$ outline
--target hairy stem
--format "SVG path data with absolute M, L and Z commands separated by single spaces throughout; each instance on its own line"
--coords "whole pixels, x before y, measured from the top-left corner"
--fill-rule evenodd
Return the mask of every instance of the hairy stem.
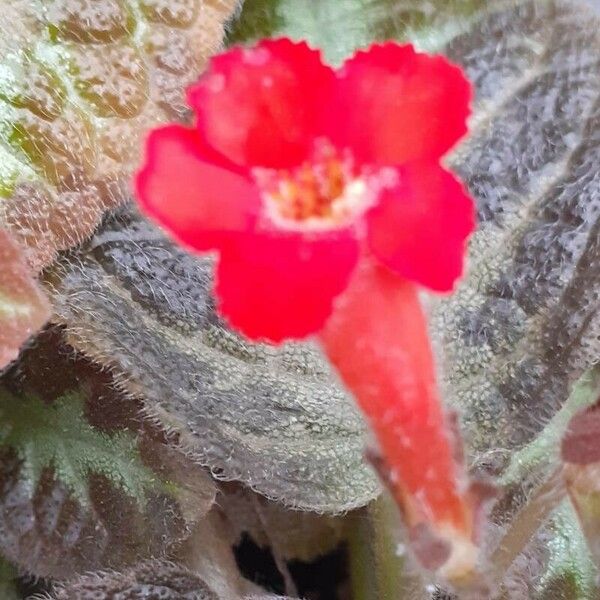
M 566 491 L 562 475 L 562 469 L 557 469 L 545 482 L 536 489 L 527 503 L 512 521 L 507 531 L 490 557 L 490 563 L 497 581 L 503 581 L 506 573 L 516 558 L 524 549 L 535 533 L 566 496 Z

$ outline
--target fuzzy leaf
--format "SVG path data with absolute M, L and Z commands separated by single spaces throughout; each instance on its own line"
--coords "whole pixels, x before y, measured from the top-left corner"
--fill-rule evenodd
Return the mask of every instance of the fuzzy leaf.
M 32 277 L 20 249 L 8 233 L 0 228 L 0 369 L 4 368 L 8 363 L 16 358 L 22 344 L 43 325 L 50 315 L 49 305 L 44 295 Z
M 51 597 L 55 600 L 95 600 L 99 598 L 135 598 L 141 600 L 150 600 L 157 598 L 164 600 L 220 600 L 201 579 L 183 567 L 171 563 L 155 561 L 148 561 L 135 566 L 120 573 L 116 572 L 103 572 L 88 574 L 68 582 L 59 585 Z
M 264 595 L 243 596 L 238 594 L 234 597 L 218 595 L 197 575 L 181 565 L 153 560 L 144 562 L 122 572 L 100 572 L 87 574 L 73 580 L 57 585 L 50 600 L 87 600 L 128 598 L 140 600 L 294 600 L 280 596 Z
M 91 473 L 103 475 L 112 483 L 138 502 L 144 504 L 147 490 L 159 484 L 156 475 L 141 462 L 136 441 L 129 433 L 121 432 L 109 435 L 93 427 L 84 419 L 82 398 L 76 391 L 58 398 L 51 404 L 46 404 L 34 397 L 17 398 L 6 390 L 0 390 L 0 418 L 2 425 L 0 436 L 0 445 L 14 448 L 23 462 L 23 474 L 30 480 L 33 487 L 38 486 L 43 470 L 51 467 L 57 476 L 80 503 L 89 504 L 88 477 Z
M 57 317 L 67 323 L 71 341 L 99 361 L 108 361 L 123 374 L 124 386 L 143 394 L 147 411 L 181 433 L 181 443 L 222 479 L 240 479 L 262 493 L 303 509 L 338 512 L 366 503 L 378 494 L 379 487 L 374 476 L 362 460 L 365 427 L 351 401 L 333 382 L 329 369 L 313 346 L 291 343 L 280 348 L 247 343 L 227 329 L 216 317 L 209 292 L 212 279 L 211 261 L 191 256 L 166 239 L 161 233 L 134 214 L 123 212 L 108 222 L 73 260 L 66 259 L 49 279 L 54 287 Z
M 476 85 L 475 113 L 469 137 L 450 157 L 449 162 L 462 176 L 478 201 L 479 229 L 471 241 L 469 273 L 454 296 L 434 304 L 431 325 L 443 368 L 446 398 L 461 410 L 471 458 L 479 470 L 512 480 L 496 506 L 492 517 L 500 527 L 509 526 L 516 512 L 526 513 L 536 482 L 558 463 L 558 454 L 550 451 L 542 431 L 549 434 L 568 412 L 561 412 L 579 378 L 598 363 L 600 352 L 598 297 L 600 290 L 600 179 L 600 78 L 596 75 L 600 59 L 599 18 L 585 3 L 541 0 L 514 3 L 514 7 L 499 7 L 473 24 L 470 31 L 455 38 L 444 48 L 450 58 L 462 64 Z M 529 565 L 528 579 L 550 577 L 553 566 L 545 558 Z M 569 560 L 568 551 L 561 543 L 560 532 L 550 530 L 550 543 L 562 562 Z M 545 447 L 547 456 L 514 470 L 514 457 L 528 461 Z M 539 595 L 546 599 L 571 598 L 555 588 Z M 532 531 L 543 523 L 539 517 L 531 523 Z
M 90 236 L 105 210 L 124 201 L 129 196 L 129 179 L 138 159 L 140 137 L 150 126 L 187 115 L 182 97 L 185 86 L 196 77 L 208 56 L 221 45 L 224 23 L 237 4 L 237 0 L 184 0 L 171 10 L 165 11 L 157 0 L 140 3 L 134 0 L 10 0 L 0 13 L 0 197 L 0 224 L 6 227 L 27 247 L 29 263 L 37 270 L 53 260 L 56 252 L 70 247 Z
M 110 374 L 83 360 L 64 344 L 59 331 L 47 330 L 20 358 L 3 377 L 0 398 L 0 552 L 21 568 L 37 576 L 65 578 L 83 570 L 123 566 L 151 556 L 163 557 L 188 536 L 192 527 L 212 506 L 215 490 L 209 477 L 175 448 L 161 430 L 140 418 L 138 401 L 119 394 Z
M 190 523 L 183 514 L 176 494 L 151 491 L 143 510 L 125 494 L 101 476 L 89 475 L 89 503 L 83 506 L 50 470 L 44 470 L 37 486 L 32 487 L 30 478 L 21 472 L 21 462 L 11 453 L 3 452 L 0 457 L 0 552 L 23 570 L 41 577 L 66 578 L 91 569 L 108 568 L 121 568 L 138 560 L 154 556 L 165 557 L 189 534 Z

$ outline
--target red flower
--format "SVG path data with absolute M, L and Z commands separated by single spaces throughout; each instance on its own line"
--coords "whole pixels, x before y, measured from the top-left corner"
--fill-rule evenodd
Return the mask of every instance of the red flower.
M 361 256 L 369 255 L 398 276 L 438 291 L 449 291 L 462 271 L 465 242 L 474 225 L 472 202 L 457 179 L 438 162 L 465 132 L 471 90 L 461 71 L 443 58 L 416 53 L 412 47 L 388 43 L 359 52 L 336 71 L 322 63 L 320 53 L 304 44 L 283 39 L 263 41 L 253 48 L 235 48 L 213 59 L 206 74 L 188 90 L 188 100 L 196 116 L 195 128 L 172 125 L 153 131 L 148 139 L 146 164 L 137 177 L 137 195 L 144 210 L 187 246 L 198 251 L 219 251 L 216 291 L 221 313 L 248 338 L 275 341 L 306 336 L 320 330 L 332 312 L 334 299 L 345 290 Z
M 471 91 L 461 71 L 442 58 L 416 53 L 412 47 L 390 43 L 359 52 L 336 72 L 322 63 L 319 52 L 285 39 L 262 42 L 252 49 L 237 48 L 213 59 L 208 71 L 187 95 L 196 116 L 195 129 L 175 125 L 154 131 L 148 139 L 147 162 L 137 178 L 138 198 L 145 211 L 194 251 L 219 251 L 216 290 L 221 313 L 248 338 L 278 341 L 318 333 L 321 345 L 364 411 L 376 435 L 388 485 L 402 509 L 416 550 L 426 565 L 457 582 L 469 578 L 476 562 L 475 528 L 477 500 L 467 484 L 438 395 L 433 358 L 415 283 L 439 292 L 450 291 L 462 271 L 466 239 L 474 227 L 473 204 L 458 180 L 438 162 L 465 132 Z

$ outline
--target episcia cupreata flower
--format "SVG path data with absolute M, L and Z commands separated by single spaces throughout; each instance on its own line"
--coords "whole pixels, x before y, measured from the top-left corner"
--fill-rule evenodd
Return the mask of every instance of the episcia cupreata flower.
M 170 125 L 152 131 L 147 139 L 145 163 L 136 177 L 137 198 L 143 210 L 190 250 L 218 252 L 215 292 L 220 314 L 248 339 L 273 342 L 315 336 L 369 421 L 379 446 L 375 462 L 402 511 L 418 556 L 429 567 L 455 582 L 469 577 L 476 568 L 478 495 L 467 481 L 454 432 L 440 402 L 433 357 L 418 293 L 420 287 L 441 293 L 450 292 L 463 270 L 466 242 L 474 227 L 474 204 L 460 181 L 439 162 L 466 132 L 472 89 L 461 70 L 442 57 L 417 53 L 412 46 L 387 43 L 357 52 L 336 71 L 323 63 L 319 50 L 285 39 L 263 41 L 251 48 L 236 47 L 212 59 L 206 73 L 187 92 L 188 101 L 196 118 L 192 126 Z

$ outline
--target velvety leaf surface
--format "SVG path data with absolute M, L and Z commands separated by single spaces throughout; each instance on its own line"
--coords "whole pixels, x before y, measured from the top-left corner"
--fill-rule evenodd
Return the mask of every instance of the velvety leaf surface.
M 149 126 L 184 116 L 183 88 L 197 76 L 208 56 L 220 46 L 224 23 L 238 2 L 234 0 L 176 0 L 167 4 L 158 0 L 12 0 L 3 2 L 0 20 L 0 219 L 26 247 L 30 264 L 37 269 L 50 263 L 57 252 L 78 243 L 91 234 L 106 209 L 119 204 L 129 196 L 129 177 L 138 160 L 140 138 Z
M 88 484 L 87 479 L 90 473 L 101 474 L 117 487 L 140 503 L 144 501 L 146 490 L 154 485 L 156 478 L 150 469 L 143 464 L 139 455 L 135 438 L 125 432 L 110 435 L 97 429 L 88 423 L 83 414 L 83 400 L 79 392 L 71 392 L 57 398 L 49 405 L 34 396 L 17 397 L 3 389 L 0 393 L 0 416 L 4 428 L 0 436 L 0 446 L 13 448 L 22 463 L 21 468 L 24 476 L 31 480 L 33 487 L 38 486 L 45 467 L 53 467 L 56 475 L 77 500 L 84 504 L 89 503 Z
M 431 326 L 438 347 L 447 399 L 460 410 L 472 461 L 482 470 L 501 475 L 528 455 L 518 450 L 544 447 L 545 426 L 560 411 L 582 374 L 599 362 L 600 233 L 600 95 L 600 43 L 598 18 L 584 2 L 523 2 L 480 19 L 469 32 L 458 36 L 444 50 L 463 66 L 476 84 L 476 111 L 469 137 L 448 160 L 460 173 L 478 200 L 479 228 L 472 241 L 469 274 L 454 296 L 434 305 Z M 544 531 L 546 555 L 521 556 L 529 583 L 525 597 L 554 598 L 593 598 L 597 590 L 591 586 L 590 560 L 576 526 L 557 515 Z M 536 483 L 557 464 L 556 445 L 544 460 L 521 464 L 521 481 L 506 490 L 493 512 L 496 522 L 509 527 L 514 514 L 527 514 Z M 540 516 L 531 525 L 531 533 L 542 524 Z
M 183 566 L 173 563 L 154 560 L 140 563 L 120 573 L 114 572 L 99 572 L 88 574 L 74 580 L 57 585 L 51 600 L 98 600 L 103 599 L 130 600 L 294 600 L 290 598 L 263 594 L 259 595 L 228 597 L 216 593 L 197 575 Z
M 23 569 L 37 576 L 67 577 L 89 569 L 119 567 L 148 556 L 163 556 L 189 535 L 190 529 L 212 506 L 215 490 L 210 478 L 178 452 L 161 431 L 140 419 L 138 403 L 117 393 L 110 375 L 74 355 L 73 349 L 65 345 L 57 332 L 48 331 L 38 339 L 36 345 L 28 349 L 4 377 L 0 389 L 0 553 Z
M 501 11 L 480 21 L 470 33 L 458 37 L 446 48 L 450 57 L 463 64 L 477 86 L 476 113 L 469 138 L 453 155 L 449 162 L 459 171 L 478 200 L 479 228 L 472 241 L 469 274 L 455 295 L 440 303 L 434 311 L 432 330 L 439 340 L 448 398 L 462 410 L 472 452 L 492 452 L 497 459 L 531 440 L 568 397 L 571 387 L 584 371 L 597 362 L 600 354 L 598 300 L 600 289 L 600 76 L 600 40 L 597 17 L 583 4 L 563 2 L 525 2 L 512 9 Z
M 0 369 L 4 368 L 8 363 L 16 358 L 22 344 L 43 325 L 50 315 L 50 308 L 45 296 L 31 275 L 20 249 L 7 231 L 0 229 Z
M 120 573 L 114 572 L 102 572 L 89 574 L 58 586 L 52 597 L 56 600 L 90 600 L 115 598 L 145 600 L 221 600 L 200 578 L 181 566 L 166 562 L 148 561 L 137 565 Z
M 120 373 L 123 387 L 143 393 L 147 411 L 181 433 L 181 444 L 220 478 L 241 480 L 266 495 L 278 498 L 293 506 L 318 511 L 339 512 L 366 503 L 379 493 L 375 477 L 362 461 L 365 428 L 350 399 L 336 387 L 321 356 L 311 345 L 290 344 L 279 347 L 249 344 L 231 332 L 216 317 L 209 292 L 212 281 L 211 261 L 187 255 L 136 215 L 125 211 L 110 219 L 80 252 L 62 263 L 49 280 L 53 284 L 57 318 L 67 323 L 71 341 L 95 358 L 110 364 Z

